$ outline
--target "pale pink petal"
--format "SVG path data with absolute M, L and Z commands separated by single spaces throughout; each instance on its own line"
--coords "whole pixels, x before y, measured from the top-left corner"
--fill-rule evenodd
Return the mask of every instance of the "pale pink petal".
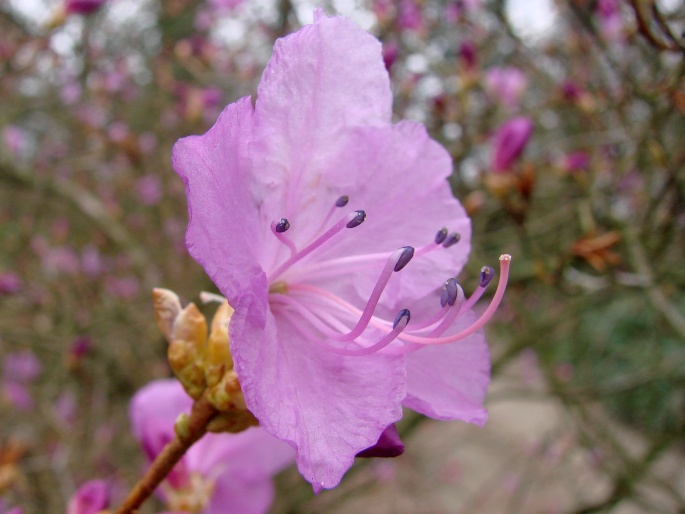
M 270 479 L 254 481 L 247 480 L 238 473 L 222 475 L 216 482 L 214 493 L 209 506 L 203 510 L 203 514 L 264 514 L 268 512 L 275 495 L 275 489 L 273 483 Z
M 256 204 L 250 192 L 253 170 L 248 163 L 247 150 L 253 126 L 253 111 L 250 98 L 246 97 L 225 108 L 213 127 L 204 136 L 191 136 L 179 140 L 174 147 L 172 160 L 174 168 L 185 183 L 190 219 L 186 237 L 187 248 L 192 256 L 202 265 L 209 276 L 230 300 L 241 291 L 254 276 L 262 272 L 255 258 L 260 240 L 259 221 Z M 266 281 L 262 286 L 266 293 Z
M 435 419 L 448 420 L 457 419 L 482 426 L 487 419 L 487 412 L 483 407 L 483 402 L 490 379 L 490 365 L 489 352 L 483 333 L 479 331 L 471 336 L 452 344 L 426 347 L 407 356 L 407 396 L 403 403 L 407 407 Z M 447 333 L 457 332 L 471 324 L 477 317 L 472 311 L 461 315 Z
M 237 434 L 208 434 L 191 448 L 187 455 L 188 468 L 199 471 L 207 475 L 217 475 L 225 473 L 247 477 L 253 480 L 264 480 L 269 478 L 294 462 L 295 456 L 294 450 L 286 443 L 271 435 L 261 428 L 254 427 Z
M 412 122 L 403 122 L 395 126 L 354 129 L 347 137 L 340 153 L 332 158 L 325 181 L 336 185 L 338 193 L 350 195 L 349 211 L 363 208 L 367 215 L 366 221 L 357 228 L 345 231 L 316 254 L 315 266 L 329 259 L 372 253 L 390 253 L 400 247 L 409 245 L 417 248 L 433 242 L 437 231 L 444 227 L 461 234 L 460 243 L 448 249 L 440 248 L 422 257 L 415 259 L 391 279 L 383 299 L 383 305 L 393 311 L 410 306 L 410 299 L 419 298 L 442 286 L 445 280 L 458 274 L 469 256 L 471 230 L 470 221 L 463 208 L 452 194 L 446 178 L 452 173 L 451 159 L 443 147 L 429 138 L 423 126 Z M 332 267 L 330 279 L 314 274 L 319 286 L 337 293 L 357 304 L 367 299 L 385 262 L 379 259 L 373 266 L 340 267 L 337 274 Z M 308 261 L 303 261 L 299 268 L 293 267 L 292 274 L 297 277 L 307 277 Z M 343 280 L 352 273 L 356 276 L 354 281 Z
M 266 430 L 297 448 L 297 462 L 300 473 L 318 489 L 336 487 L 344 473 L 352 464 L 357 453 L 375 444 L 385 428 L 401 417 L 400 401 L 404 398 L 404 358 L 376 354 L 366 357 L 345 357 L 331 353 L 307 340 L 290 319 L 288 312 L 279 313 L 276 319 L 269 313 L 264 317 L 264 304 L 244 297 L 237 307 L 229 327 L 236 366 L 248 406 Z
M 255 141 L 251 148 L 257 172 L 254 177 L 266 229 L 271 221 L 282 217 L 295 218 L 305 206 L 310 211 L 307 225 L 316 225 L 341 193 L 326 190 L 330 182 L 327 175 L 331 170 L 330 156 L 339 150 L 338 140 L 352 127 L 363 125 L 388 125 L 391 121 L 392 98 L 388 75 L 382 60 L 382 46 L 378 40 L 347 19 L 339 17 L 329 18 L 318 13 L 316 22 L 276 42 L 273 55 L 260 81 L 255 109 Z M 293 230 L 303 223 L 293 223 Z M 264 252 L 268 258 L 272 252 Z
M 157 427 L 169 427 L 165 429 L 173 438 L 174 424 L 179 415 L 184 412 L 189 413 L 192 406 L 192 399 L 187 395 L 178 381 L 174 379 L 163 379 L 151 382 L 136 392 L 129 405 L 129 417 L 134 435 L 139 441 L 143 440 L 148 431 L 148 427 L 153 424 Z

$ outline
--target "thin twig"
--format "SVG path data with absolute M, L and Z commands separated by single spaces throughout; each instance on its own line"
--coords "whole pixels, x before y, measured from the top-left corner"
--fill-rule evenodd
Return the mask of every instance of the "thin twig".
M 189 418 L 187 432 L 182 437 L 177 433 L 175 438 L 167 444 L 149 468 L 144 476 L 136 485 L 125 500 L 114 513 L 117 514 L 133 514 L 154 491 L 193 444 L 206 434 L 208 422 L 219 412 L 203 396 L 194 403 Z

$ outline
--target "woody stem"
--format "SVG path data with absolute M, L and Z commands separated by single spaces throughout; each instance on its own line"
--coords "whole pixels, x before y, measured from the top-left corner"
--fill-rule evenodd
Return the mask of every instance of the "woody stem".
M 202 397 L 194 402 L 187 425 L 187 432 L 181 437 L 177 432 L 174 439 L 165 446 L 143 476 L 115 512 L 115 514 L 134 514 L 146 499 L 150 496 L 192 445 L 207 433 L 207 425 L 218 412 L 207 400 L 204 395 Z

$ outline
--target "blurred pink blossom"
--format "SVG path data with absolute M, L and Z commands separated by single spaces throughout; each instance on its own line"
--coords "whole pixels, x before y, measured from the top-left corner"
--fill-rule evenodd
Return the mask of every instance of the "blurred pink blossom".
M 576 151 L 566 154 L 561 160 L 561 167 L 564 171 L 573 172 L 584 171 L 588 169 L 590 164 L 590 156 L 587 152 L 581 151 Z
M 496 131 L 492 139 L 491 162 L 492 170 L 497 173 L 509 172 L 524 150 L 533 132 L 534 124 L 531 118 L 521 116 L 511 119 L 500 126 Z
M 84 15 L 93 13 L 100 9 L 108 0 L 65 0 L 64 6 L 67 14 L 79 14 Z
M 206 514 L 266 514 L 273 500 L 275 490 L 271 477 L 294 461 L 294 452 L 290 446 L 270 435 L 260 428 L 251 428 L 238 434 L 207 434 L 187 452 L 158 489 L 157 494 L 163 499 L 170 510 L 181 510 L 185 501 L 194 500 L 195 512 Z M 137 392 L 131 402 L 129 412 L 134 435 L 143 448 L 148 460 L 154 459 L 168 442 L 174 438 L 174 424 L 179 415 L 190 411 L 192 401 L 178 381 L 170 379 L 153 381 Z
M 161 199 L 163 195 L 161 180 L 158 175 L 152 174 L 147 174 L 136 181 L 136 192 L 138 197 L 142 204 L 149 206 L 156 205 Z
M 6 295 L 13 294 L 20 291 L 22 288 L 22 281 L 20 277 L 16 274 L 12 272 L 0 272 L 0 295 Z
M 12 159 L 24 157 L 28 149 L 28 139 L 25 131 L 19 127 L 15 125 L 8 124 L 3 127 L 2 132 L 2 142 L 4 147 Z
M 68 503 L 66 514 L 96 514 L 109 506 L 110 498 L 110 488 L 106 481 L 99 480 L 92 480 L 83 484 L 72 496 Z
M 528 85 L 528 79 L 524 72 L 517 68 L 513 67 L 494 67 L 486 70 L 484 78 L 485 91 L 493 100 L 500 103 L 508 109 L 512 109 L 518 106 L 521 97 Z

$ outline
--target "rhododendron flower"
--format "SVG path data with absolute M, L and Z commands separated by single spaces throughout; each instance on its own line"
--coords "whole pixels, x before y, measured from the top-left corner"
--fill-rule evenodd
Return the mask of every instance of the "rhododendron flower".
M 231 352 L 248 408 L 266 430 L 295 447 L 299 470 L 317 489 L 335 487 L 358 453 L 377 444 L 382 433 L 402 415 L 401 404 L 438 419 L 458 419 L 481 424 L 487 419 L 482 403 L 489 380 L 489 355 L 481 329 L 503 294 L 503 279 L 492 304 L 477 321 L 470 308 L 494 273 L 485 267 L 482 284 L 468 301 L 454 278 L 465 264 L 470 248 L 470 221 L 445 180 L 453 170 L 447 151 L 429 138 L 423 125 L 405 121 L 392 125 L 392 97 L 380 42 L 343 17 L 327 18 L 318 9 L 314 24 L 276 42 L 274 53 L 262 77 L 255 105 L 248 96 L 228 106 L 206 135 L 183 138 L 174 146 L 173 165 L 185 182 L 190 218 L 186 239 L 189 252 L 201 264 L 235 310 L 229 325 Z
M 494 172 L 500 173 L 509 171 L 520 156 L 525 148 L 532 134 L 534 126 L 533 121 L 527 117 L 516 117 L 506 122 L 499 127 L 493 137 L 492 148 L 492 168 Z
M 208 514 L 260 514 L 268 511 L 274 496 L 274 487 L 271 477 L 293 461 L 294 453 L 291 447 L 258 428 L 252 428 L 238 434 L 207 434 L 186 453 L 158 489 L 158 493 L 170 510 Z M 137 392 L 132 399 L 129 412 L 134 435 L 141 444 L 150 462 L 156 457 L 167 443 L 174 438 L 174 424 L 180 413 L 189 413 L 192 405 L 192 399 L 187 395 L 178 381 L 169 379 L 152 382 Z
M 90 14 L 100 9 L 107 0 L 65 0 L 64 8 L 67 14 Z
M 109 506 L 110 498 L 110 490 L 109 486 L 105 481 L 99 480 L 93 480 L 84 483 L 70 499 L 67 508 L 66 514 L 96 514 L 104 510 Z
M 518 106 L 519 101 L 528 84 L 527 75 L 517 68 L 511 67 L 495 67 L 489 69 L 485 72 L 484 83 L 486 91 L 491 98 L 500 103 L 506 108 L 511 109 Z

